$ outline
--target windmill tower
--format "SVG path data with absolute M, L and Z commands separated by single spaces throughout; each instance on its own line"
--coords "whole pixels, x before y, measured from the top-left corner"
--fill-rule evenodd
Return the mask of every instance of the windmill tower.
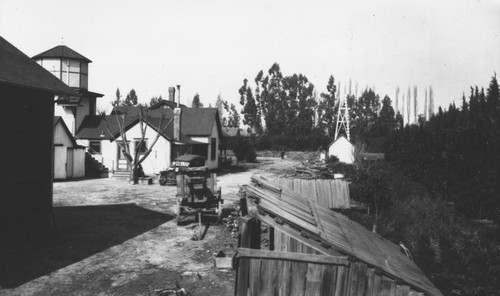
M 338 110 L 336 127 L 335 132 L 335 140 L 337 139 L 342 129 L 344 129 L 347 138 L 350 142 L 350 135 L 349 114 L 349 109 L 347 105 L 347 96 L 344 96 L 340 98 L 339 102 L 339 106 Z

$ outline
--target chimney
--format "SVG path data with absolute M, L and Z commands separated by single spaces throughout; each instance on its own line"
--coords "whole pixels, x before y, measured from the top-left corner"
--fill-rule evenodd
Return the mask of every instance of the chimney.
M 180 140 L 181 130 L 181 108 L 175 108 L 173 113 L 174 117 L 173 126 L 173 136 L 174 140 Z
M 177 85 L 177 107 L 180 108 L 180 85 Z
M 175 97 L 175 87 L 169 87 L 168 91 L 169 93 L 169 101 L 174 102 L 175 102 L 176 98 Z

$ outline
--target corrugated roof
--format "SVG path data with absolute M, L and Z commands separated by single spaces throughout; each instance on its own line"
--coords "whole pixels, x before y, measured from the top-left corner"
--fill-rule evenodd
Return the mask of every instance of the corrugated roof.
M 413 262 L 401 252 L 400 247 L 372 232 L 341 214 L 327 209 L 291 190 L 281 186 L 263 177 L 255 176 L 251 179 L 258 185 L 248 185 L 247 190 L 247 196 L 255 200 L 256 208 L 268 214 L 254 213 L 258 219 L 265 221 L 271 216 L 279 217 L 279 222 L 272 226 L 286 232 L 292 231 L 289 229 L 298 229 L 299 235 L 294 237 L 310 245 L 321 243 L 320 248 L 322 253 L 335 256 L 340 254 L 345 255 L 380 269 L 386 275 L 397 278 L 409 285 L 429 295 L 442 296 L 442 294 Z M 269 221 L 274 224 L 274 219 Z M 289 225 L 283 228 L 282 225 Z
M 39 65 L 2 37 L 0 37 L 0 83 L 36 89 L 62 95 L 69 95 L 74 94 L 74 91 L 52 74 Z
M 33 55 L 33 59 L 49 58 L 66 58 L 82 60 L 91 63 L 92 61 L 77 52 L 70 48 L 64 45 L 60 45 L 53 48 L 43 52 L 34 56 Z

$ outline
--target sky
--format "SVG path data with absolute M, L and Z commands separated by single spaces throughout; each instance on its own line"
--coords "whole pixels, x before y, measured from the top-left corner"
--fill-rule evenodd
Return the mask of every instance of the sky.
M 251 82 L 261 69 L 266 73 L 273 63 L 278 62 L 284 75 L 303 74 L 315 85 L 318 93 L 324 92 L 330 74 L 344 87 L 350 80 L 361 89 L 372 86 L 381 97 L 387 94 L 394 100 L 396 87 L 400 87 L 404 94 L 409 86 L 418 88 L 419 106 L 423 106 L 424 90 L 432 85 L 436 105 L 446 106 L 453 101 L 460 105 L 463 91 L 468 94 L 470 85 L 487 86 L 495 72 L 500 70 L 500 1 L 471 0 L 417 1 L 384 0 L 324 1 L 304 1 L 170 0 L 114 1 L 89 0 L 0 0 L 0 35 L 30 57 L 61 44 L 68 46 L 91 60 L 89 71 L 89 90 L 105 95 L 97 102 L 101 109 L 108 109 L 117 89 L 124 95 L 134 88 L 140 101 L 146 103 L 154 96 L 168 97 L 168 87 L 181 84 L 181 103 L 189 105 L 197 92 L 205 106 L 214 105 L 218 95 L 240 108 L 238 91 L 246 77 Z

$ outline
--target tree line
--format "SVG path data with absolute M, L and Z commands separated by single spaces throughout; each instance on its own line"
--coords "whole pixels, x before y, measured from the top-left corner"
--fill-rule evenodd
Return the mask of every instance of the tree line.
M 315 150 L 326 147 L 334 138 L 340 95 L 339 87 L 336 83 L 332 74 L 327 81 L 326 92 L 321 92 L 318 97 L 316 88 L 305 75 L 301 74 L 284 75 L 278 63 L 274 63 L 267 72 L 259 71 L 252 82 L 245 78 L 243 84 L 239 89 L 242 119 L 244 124 L 248 126 L 249 132 L 255 136 L 258 149 L 267 149 L 280 148 Z M 396 129 L 402 127 L 402 119 L 396 116 L 391 100 L 387 95 L 381 100 L 379 95 L 371 88 L 366 88 L 359 97 L 353 94 L 347 94 L 347 100 L 350 111 L 350 117 L 351 135 L 354 140 L 369 137 L 386 136 Z
M 500 93 L 496 75 L 492 77 L 487 89 L 471 86 L 468 98 L 464 93 L 461 106 L 457 107 L 454 103 L 450 104 L 446 110 L 439 106 L 437 113 L 431 117 L 428 122 L 421 122 L 417 125 L 408 126 L 395 132 L 388 143 L 386 156 L 406 169 L 410 175 L 428 188 L 442 196 L 444 200 L 454 204 L 461 212 L 472 218 L 499 220 L 500 216 L 500 171 Z

